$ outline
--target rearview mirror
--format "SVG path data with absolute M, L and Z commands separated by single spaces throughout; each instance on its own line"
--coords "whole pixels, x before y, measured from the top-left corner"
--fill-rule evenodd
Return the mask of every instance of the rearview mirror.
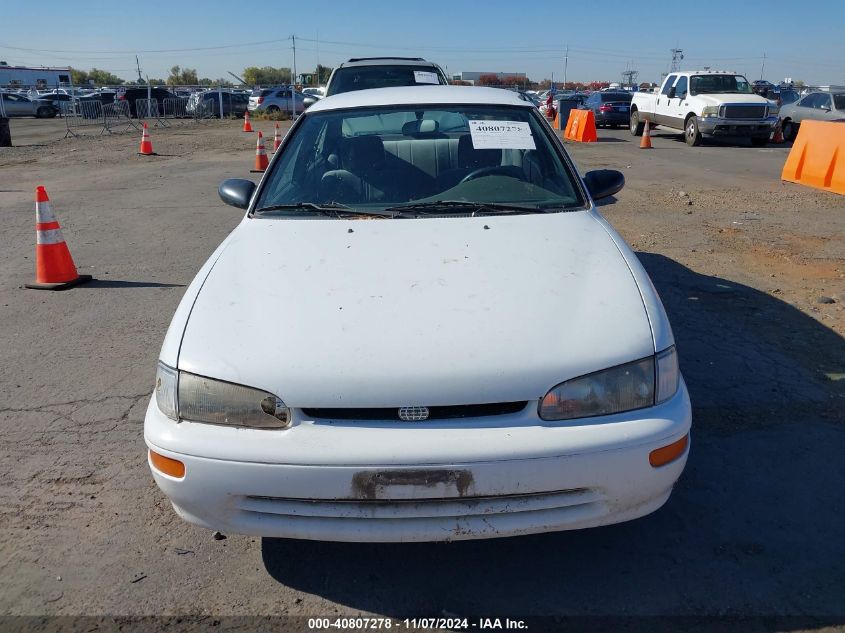
M 620 172 L 616 170 L 608 170 L 602 169 L 588 172 L 584 177 L 584 181 L 588 190 L 593 200 L 597 200 L 611 196 L 617 193 L 624 187 L 625 181 L 624 175 Z
M 222 201 L 229 205 L 242 209 L 247 209 L 249 205 L 252 195 L 256 187 L 255 183 L 249 180 L 241 179 L 227 179 L 222 182 L 218 189 L 218 193 Z

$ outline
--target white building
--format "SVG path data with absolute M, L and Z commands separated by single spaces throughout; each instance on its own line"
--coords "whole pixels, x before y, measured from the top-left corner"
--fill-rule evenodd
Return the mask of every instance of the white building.
M 4 62 L 0 61 L 0 88 L 35 87 L 39 89 L 55 88 L 61 85 L 71 85 L 71 69 L 67 67 L 35 67 L 11 66 Z

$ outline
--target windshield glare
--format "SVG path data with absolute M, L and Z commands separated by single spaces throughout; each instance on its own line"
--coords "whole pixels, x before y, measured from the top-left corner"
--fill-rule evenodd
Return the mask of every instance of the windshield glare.
M 406 204 L 425 204 L 439 201 L 506 204 L 540 210 L 581 207 L 585 205 L 570 169 L 559 156 L 533 108 L 477 105 L 469 106 L 431 106 L 379 107 L 308 114 L 284 145 L 263 186 L 255 209 L 302 203 L 342 205 L 366 213 Z
M 750 84 L 744 76 L 736 75 L 715 74 L 713 75 L 693 75 L 690 79 L 690 92 L 692 95 L 703 94 L 717 94 L 732 93 L 751 94 L 752 90 Z

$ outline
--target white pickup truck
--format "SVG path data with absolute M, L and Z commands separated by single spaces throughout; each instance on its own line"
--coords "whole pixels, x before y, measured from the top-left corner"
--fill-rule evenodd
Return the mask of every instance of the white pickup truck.
M 779 109 L 776 103 L 753 93 L 747 78 L 731 72 L 715 71 L 687 71 L 669 74 L 658 91 L 652 93 L 640 92 L 634 93 L 630 116 L 630 132 L 639 137 L 643 132 L 645 122 L 682 131 L 688 146 L 700 145 L 702 137 L 748 137 L 754 147 L 761 147 L 766 145 L 778 120 Z

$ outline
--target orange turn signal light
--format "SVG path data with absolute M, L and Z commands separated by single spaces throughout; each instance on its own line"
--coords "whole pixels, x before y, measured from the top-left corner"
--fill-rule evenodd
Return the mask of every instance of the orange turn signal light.
M 177 478 L 184 478 L 186 470 L 184 463 L 180 461 L 161 455 L 149 449 L 149 458 L 151 463 L 156 469 L 164 474 Z
M 687 448 L 689 440 L 689 433 L 680 439 L 666 446 L 653 450 L 649 455 L 649 462 L 652 467 L 659 467 L 668 464 L 683 455 Z

